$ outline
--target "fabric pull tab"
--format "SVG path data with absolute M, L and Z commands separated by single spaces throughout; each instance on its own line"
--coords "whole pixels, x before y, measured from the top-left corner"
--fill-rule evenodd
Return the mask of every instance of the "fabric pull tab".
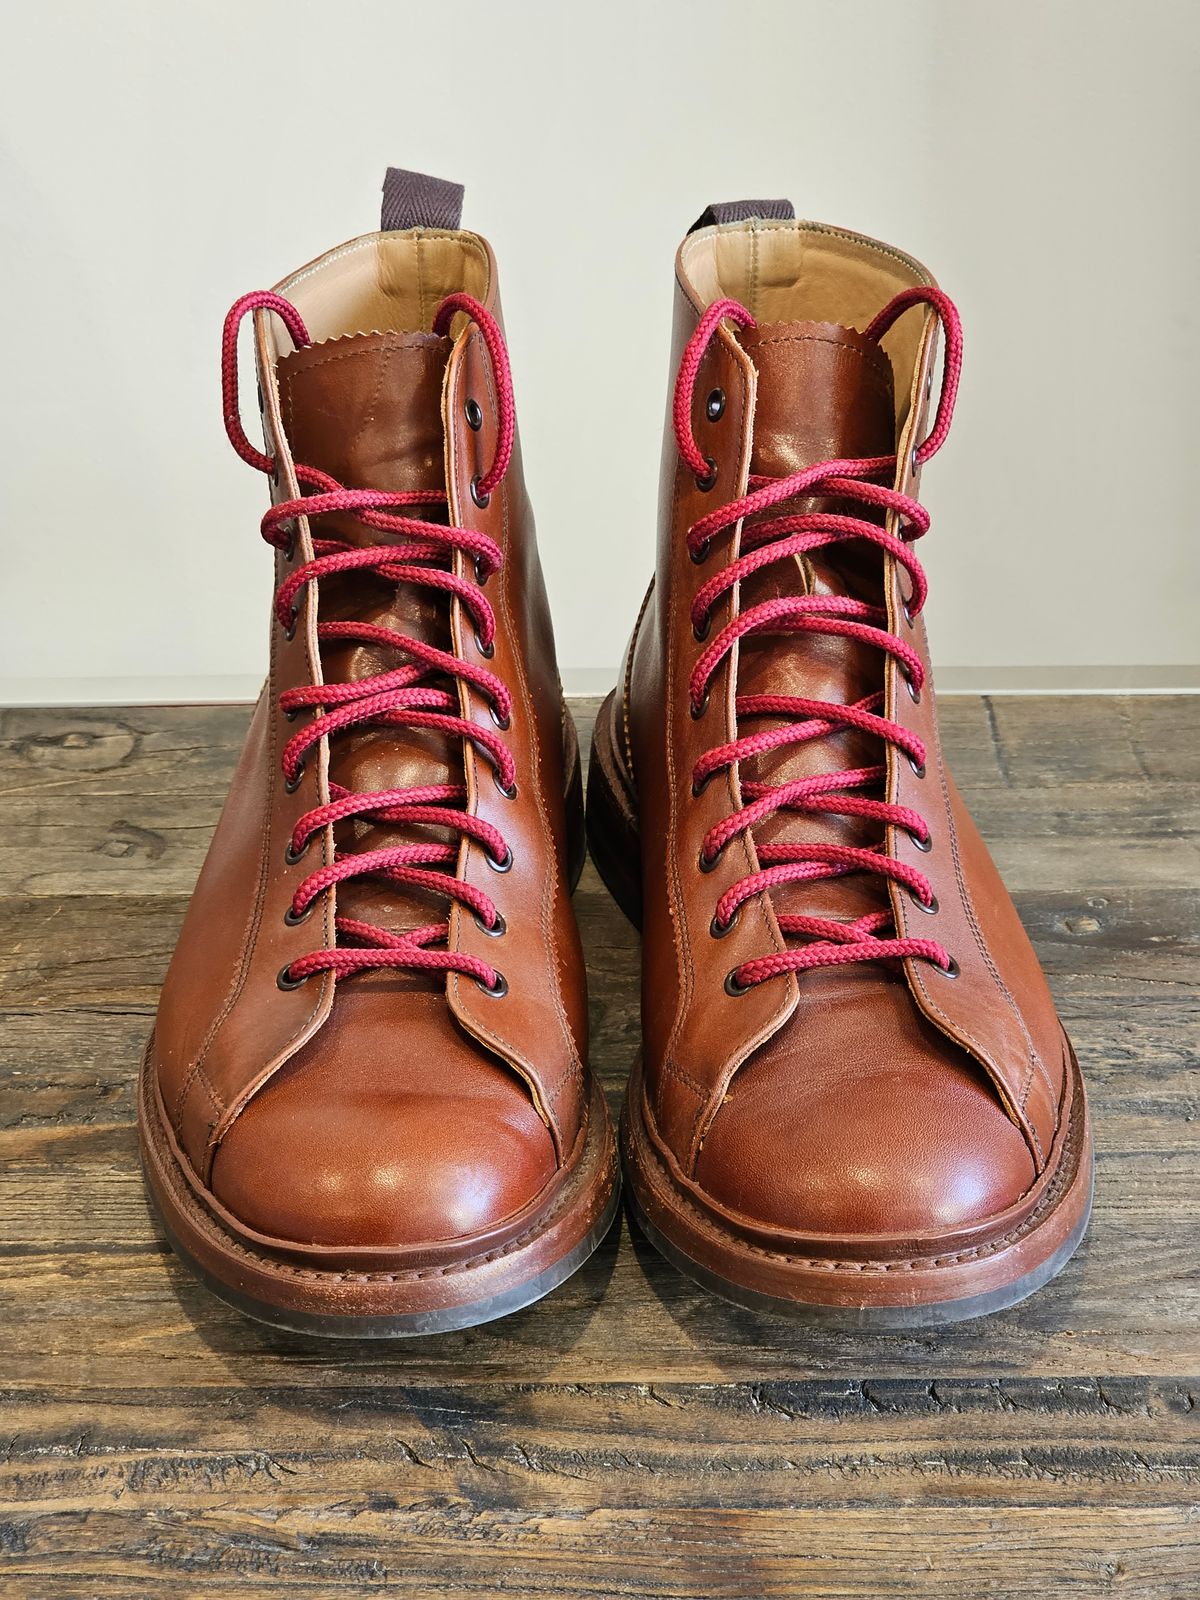
M 758 199 L 716 203 L 710 204 L 688 231 L 693 232 L 708 226 L 756 219 L 777 220 L 795 220 L 795 212 L 792 203 L 785 199 Z
M 384 180 L 381 219 L 381 231 L 401 231 L 421 227 L 456 230 L 460 227 L 464 194 L 463 185 L 409 170 L 389 167 Z

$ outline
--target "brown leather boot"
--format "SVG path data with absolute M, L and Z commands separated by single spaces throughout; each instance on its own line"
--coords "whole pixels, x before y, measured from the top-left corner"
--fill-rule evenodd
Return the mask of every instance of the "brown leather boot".
M 491 248 L 459 225 L 461 188 L 393 170 L 385 186 L 383 230 L 343 245 L 231 311 L 222 352 L 226 425 L 235 448 L 276 486 L 262 532 L 276 551 L 270 673 L 168 973 L 140 1084 L 140 1128 L 148 1181 L 176 1249 L 223 1299 L 276 1326 L 342 1336 L 394 1336 L 462 1327 L 503 1315 L 545 1294 L 583 1263 L 605 1233 L 617 1205 L 615 1144 L 603 1099 L 586 1066 L 587 992 L 571 896 L 584 853 L 578 749 L 560 691 L 547 606 L 515 437 L 512 392 Z M 267 453 L 249 444 L 237 415 L 236 329 L 252 310 Z
M 594 858 L 621 906 L 643 926 L 643 1060 L 633 1071 L 623 1121 L 623 1154 L 637 1212 L 652 1241 L 696 1280 L 745 1305 L 806 1312 L 853 1325 L 922 1325 L 972 1316 L 1017 1302 L 1062 1268 L 1085 1231 L 1093 1161 L 1082 1080 L 1032 948 L 941 758 L 923 618 L 926 584 L 913 545 L 929 524 L 916 481 L 948 429 L 962 356 L 958 314 L 919 263 L 867 238 L 796 220 L 788 202 L 742 202 L 708 211 L 678 251 L 674 330 L 675 395 L 665 457 L 657 572 L 634 633 L 621 684 L 599 715 L 589 785 L 589 832 Z M 946 345 L 941 396 L 931 415 L 931 381 L 939 326 Z

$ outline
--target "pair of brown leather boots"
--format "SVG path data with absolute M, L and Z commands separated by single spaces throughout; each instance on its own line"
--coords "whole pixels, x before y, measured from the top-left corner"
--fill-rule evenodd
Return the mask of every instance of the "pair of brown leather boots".
M 679 247 L 656 573 L 594 736 L 587 829 L 596 866 L 643 936 L 643 1056 L 633 1067 L 622 1120 L 622 1160 L 637 1221 L 665 1255 L 701 1283 L 742 1304 L 885 1328 L 958 1319 L 1015 1303 L 1063 1266 L 1086 1227 L 1093 1165 L 1083 1084 L 1032 949 L 942 761 L 926 647 L 918 476 L 949 428 L 962 351 L 957 313 L 919 263 L 868 238 L 795 219 L 786 201 L 712 206 Z M 585 966 L 570 899 L 586 853 L 579 750 L 562 696 L 517 439 L 492 249 L 460 226 L 459 186 L 390 170 L 381 229 L 334 250 L 231 311 L 222 348 L 225 422 L 235 448 L 273 484 L 262 531 L 276 559 L 270 675 L 168 973 L 139 1088 L 142 1151 L 151 1190 L 175 1248 L 225 1301 L 282 1328 L 347 1336 L 396 1336 L 465 1327 L 523 1307 L 561 1283 L 598 1246 L 618 1207 L 618 1156 L 604 1098 L 588 1068 Z M 237 331 L 252 313 L 266 450 L 247 439 L 237 411 Z

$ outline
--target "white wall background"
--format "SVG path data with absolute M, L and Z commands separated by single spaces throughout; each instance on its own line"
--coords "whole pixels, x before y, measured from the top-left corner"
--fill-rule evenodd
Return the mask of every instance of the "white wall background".
M 465 181 L 467 225 L 490 236 L 499 255 L 526 457 L 568 688 L 609 681 L 650 571 L 674 246 L 708 200 L 787 193 L 803 215 L 871 232 L 923 258 L 958 301 L 966 324 L 966 368 L 955 435 L 925 480 L 935 526 L 922 548 L 933 581 L 930 620 L 942 684 L 1051 686 L 1196 683 L 1200 233 L 1195 185 L 1200 7 L 1192 0 L 907 0 L 724 0 L 413 4 L 406 0 L 2 1 L 7 80 L 0 106 L 2 272 L 0 700 L 198 699 L 251 693 L 264 667 L 270 563 L 256 532 L 263 484 L 228 451 L 219 419 L 218 334 L 229 302 L 377 222 L 378 185 L 389 161 Z

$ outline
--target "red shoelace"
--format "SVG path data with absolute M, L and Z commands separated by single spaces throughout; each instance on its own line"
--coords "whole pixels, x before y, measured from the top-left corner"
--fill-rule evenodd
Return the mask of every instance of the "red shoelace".
M 339 573 L 368 571 L 387 582 L 422 586 L 458 600 L 473 622 L 480 651 L 486 659 L 494 653 L 495 617 L 482 588 L 504 561 L 500 545 L 482 533 L 412 516 L 410 508 L 444 506 L 448 496 L 441 490 L 394 492 L 347 488 L 317 468 L 294 465 L 303 497 L 274 504 L 261 519 L 262 538 L 290 555 L 294 548 L 294 520 L 343 513 L 385 537 L 366 547 L 333 536 L 313 537 L 314 558 L 292 570 L 275 592 L 276 621 L 290 639 L 297 623 L 299 599 L 307 585 Z M 292 688 L 279 694 L 279 707 L 289 720 L 311 712 L 311 721 L 292 736 L 282 752 L 283 781 L 290 791 L 298 786 L 308 754 L 322 739 L 368 724 L 396 729 L 437 729 L 452 739 L 470 740 L 489 762 L 501 791 L 515 794 L 515 762 L 500 734 L 511 724 L 512 696 L 500 677 L 449 652 L 380 625 L 351 621 L 317 621 L 317 642 L 352 642 L 394 649 L 401 665 L 358 681 Z M 295 865 L 321 830 L 352 817 L 395 826 L 420 825 L 446 829 L 477 842 L 497 872 L 511 867 L 512 854 L 499 829 L 466 811 L 466 785 L 441 784 L 360 793 L 330 781 L 328 802 L 301 815 L 288 844 L 287 862 Z M 279 975 L 280 987 L 294 987 L 318 972 L 332 971 L 338 978 L 375 968 L 454 970 L 472 978 L 488 993 L 501 996 L 508 988 L 501 973 L 482 959 L 447 949 L 448 922 L 433 923 L 399 933 L 339 914 L 334 922 L 341 944 L 293 960 Z M 372 878 L 433 891 L 466 908 L 490 935 L 504 932 L 504 923 L 489 895 L 454 876 L 458 853 L 454 845 L 420 840 L 391 847 L 339 854 L 299 883 L 288 910 L 289 921 L 305 918 L 324 891 L 351 878 Z M 514 439 L 513 391 L 506 347 L 496 319 L 473 297 L 455 293 L 440 302 L 432 331 L 444 336 L 458 311 L 474 321 L 484 339 L 495 378 L 500 427 L 495 459 L 472 484 L 472 496 L 483 506 L 507 472 Z M 239 419 L 236 342 L 242 318 L 260 308 L 278 315 L 298 349 L 312 342 L 300 314 L 289 301 L 268 291 L 239 298 L 225 320 L 222 343 L 222 387 L 225 430 L 237 454 L 264 474 L 276 475 L 277 462 L 251 444 Z M 457 697 L 435 680 L 462 679 L 488 700 L 496 732 L 461 717 Z M 456 550 L 474 558 L 474 582 L 448 569 Z
M 864 518 L 832 512 L 782 512 L 743 530 L 740 554 L 698 590 L 691 613 L 696 641 L 705 644 L 690 676 L 689 691 L 693 716 L 703 716 L 713 675 L 740 638 L 765 631 L 836 635 L 875 647 L 898 661 L 912 698 L 919 699 L 926 675 L 918 652 L 887 628 L 887 610 L 849 596 L 809 595 L 772 599 L 739 612 L 707 643 L 712 607 L 737 584 L 768 564 L 849 540 L 867 540 L 894 558 L 912 578 L 909 620 L 924 607 L 928 583 L 910 544 L 927 532 L 930 518 L 920 502 L 877 480 L 894 481 L 898 458 L 893 455 L 824 462 L 784 478 L 751 476 L 747 494 L 694 523 L 686 536 L 690 555 L 700 565 L 716 536 L 748 518 L 782 507 L 802 496 L 850 500 L 897 515 L 898 536 Z M 697 795 L 716 773 L 764 752 L 802 744 L 851 727 L 895 746 L 923 776 L 927 752 L 922 740 L 880 713 L 886 699 L 882 690 L 846 706 L 789 695 L 737 695 L 736 718 L 774 719 L 774 726 L 707 751 L 693 769 L 693 790 Z M 783 810 L 867 817 L 906 830 L 919 849 L 929 848 L 930 832 L 919 812 L 862 793 L 883 784 L 887 768 L 877 764 L 779 784 L 743 783 L 741 808 L 707 832 L 699 866 L 710 871 L 730 841 Z M 942 945 L 931 939 L 883 936 L 893 925 L 892 913 L 882 910 L 845 922 L 818 916 L 779 914 L 781 932 L 807 941 L 732 969 L 725 986 L 734 995 L 780 974 L 866 961 L 920 957 L 953 977 L 958 967 Z M 756 852 L 762 869 L 737 881 L 718 900 L 711 928 L 716 937 L 728 932 L 746 901 L 779 885 L 867 872 L 901 884 L 924 911 L 938 909 L 932 886 L 924 874 L 876 848 L 799 841 L 761 844 Z M 962 326 L 952 301 L 935 288 L 914 288 L 895 295 L 864 332 L 878 341 L 902 314 L 918 304 L 934 309 L 946 337 L 943 379 L 936 416 L 928 436 L 912 453 L 915 467 L 923 466 L 940 448 L 949 432 L 962 361 Z M 711 484 L 712 463 L 697 446 L 691 424 L 694 390 L 702 358 L 722 319 L 749 329 L 755 320 L 739 302 L 725 298 L 707 308 L 685 350 L 674 389 L 673 422 L 680 455 L 701 484 Z

